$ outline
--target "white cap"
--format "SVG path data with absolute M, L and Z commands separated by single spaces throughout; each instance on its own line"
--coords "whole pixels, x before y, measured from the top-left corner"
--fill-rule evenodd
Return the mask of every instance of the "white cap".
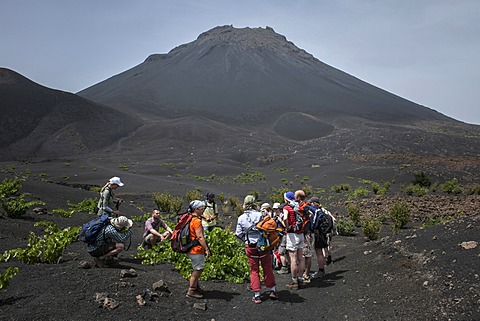
M 275 204 L 274 202 L 272 209 L 275 209 L 280 208 L 280 203 L 276 202 Z
M 119 177 L 112 177 L 109 181 L 110 184 L 115 184 L 121 187 L 122 186 L 124 186 L 124 184 Z

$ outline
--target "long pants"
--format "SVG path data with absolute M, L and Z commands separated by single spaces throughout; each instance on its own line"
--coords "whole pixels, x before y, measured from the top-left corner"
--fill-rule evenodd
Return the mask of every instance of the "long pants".
M 250 268 L 250 286 L 253 292 L 258 292 L 261 290 L 260 275 L 259 273 L 260 265 L 261 264 L 263 270 L 263 274 L 264 280 L 266 287 L 270 288 L 275 286 L 275 277 L 273 272 L 272 263 L 272 255 L 270 251 L 264 252 L 259 252 L 256 247 L 252 248 L 247 245 L 245 246 L 247 256 Z

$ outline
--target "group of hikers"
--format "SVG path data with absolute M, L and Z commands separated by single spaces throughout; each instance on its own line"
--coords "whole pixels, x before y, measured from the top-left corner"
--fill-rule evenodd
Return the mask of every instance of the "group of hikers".
M 304 284 L 310 282 L 313 277 L 321 278 L 325 277 L 325 266 L 331 263 L 330 240 L 332 236 L 335 219 L 326 209 L 322 208 L 319 198 L 313 197 L 307 201 L 304 190 L 284 193 L 284 203 L 262 204 L 259 209 L 254 195 L 248 195 L 244 198 L 242 214 L 238 218 L 234 234 L 244 243 L 250 270 L 250 288 L 254 293 L 252 301 L 257 304 L 262 303 L 260 275 L 260 265 L 263 272 L 264 283 L 267 288 L 268 297 L 273 300 L 278 299 L 274 269 L 278 269 L 277 274 L 291 274 L 291 279 L 285 288 L 294 290 L 299 289 Z M 123 251 L 132 234 L 131 229 L 133 222 L 119 211 L 119 200 L 113 195 L 116 189 L 124 185 L 119 177 L 113 177 L 101 188 L 97 216 L 106 218 L 110 224 L 105 224 L 92 241 L 87 246 L 87 251 L 94 259 L 97 267 L 107 267 L 118 263 L 118 254 Z M 205 236 L 205 231 L 210 231 L 217 227 L 218 212 L 214 193 L 207 193 L 205 201 L 195 200 L 189 203 L 187 214 L 191 216 L 188 237 L 194 243 L 187 253 L 192 265 L 192 271 L 186 296 L 201 299 L 204 295 L 199 285 L 199 279 L 206 263 L 206 259 L 211 255 Z M 160 217 L 160 210 L 154 209 L 145 223 L 145 229 L 142 239 L 142 246 L 150 248 L 163 241 L 170 240 L 174 232 Z M 278 236 L 274 246 L 264 250 L 259 245 L 265 235 L 258 224 L 267 218 L 275 221 L 274 227 Z M 317 258 L 318 271 L 311 274 L 313 252 Z M 160 234 L 160 228 L 166 230 Z

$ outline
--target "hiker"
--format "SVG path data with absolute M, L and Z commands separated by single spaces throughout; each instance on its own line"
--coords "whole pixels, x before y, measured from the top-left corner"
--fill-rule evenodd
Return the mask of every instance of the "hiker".
M 258 230 L 251 228 L 263 218 L 262 213 L 258 211 L 255 202 L 255 197 L 252 195 L 247 195 L 244 200 L 243 207 L 244 213 L 240 215 L 237 222 L 235 235 L 245 242 L 245 249 L 250 269 L 250 287 L 254 294 L 252 301 L 257 304 L 263 303 L 262 302 L 260 291 L 261 291 L 260 274 L 259 270 L 261 264 L 263 272 L 263 277 L 265 285 L 270 289 L 269 297 L 272 299 L 277 299 L 278 297 L 275 286 L 276 284 L 272 264 L 272 256 L 271 251 L 259 252 L 258 250 L 257 243 L 260 236 Z
M 290 272 L 289 265 L 289 258 L 287 254 L 286 247 L 286 235 L 283 235 L 282 239 L 277 249 L 277 251 L 280 257 L 280 265 L 281 263 L 280 269 L 276 272 L 279 274 L 287 274 Z M 285 223 L 285 219 L 283 216 L 283 208 L 280 203 L 276 202 L 272 206 L 274 218 L 276 220 L 278 227 L 282 228 L 285 232 L 286 228 Z
M 312 263 L 312 259 L 314 248 L 314 238 L 310 223 L 307 223 L 304 228 L 304 243 L 303 256 L 304 264 L 305 268 L 303 272 L 303 282 L 310 283 L 311 278 L 310 273 Z M 309 204 L 306 200 L 306 196 L 304 190 L 297 190 L 294 195 L 297 203 L 299 204 L 299 208 L 305 208 L 306 218 L 310 221 L 309 208 Z
M 145 221 L 145 231 L 143 235 L 143 240 L 142 245 L 148 248 L 155 246 L 158 242 L 162 242 L 169 239 L 173 233 L 172 229 L 160 218 L 160 212 L 158 209 L 154 209 L 151 213 L 151 217 Z M 160 233 L 158 229 L 161 227 L 166 230 L 164 233 Z
M 215 195 L 212 193 L 206 193 L 205 209 L 201 217 L 202 217 L 202 225 L 205 231 L 210 231 L 214 229 L 216 227 L 217 223 L 216 218 L 218 217 L 218 213 L 216 204 L 215 199 Z
M 118 262 L 117 255 L 125 249 L 125 243 L 131 238 L 132 232 L 130 229 L 133 225 L 133 221 L 124 216 L 120 216 L 116 218 L 110 219 L 110 224 L 107 224 L 98 234 L 94 243 L 87 246 L 87 251 L 94 259 L 97 267 L 102 268 L 112 265 Z
M 119 207 L 123 200 L 116 198 L 113 191 L 119 187 L 125 186 L 119 177 L 112 177 L 102 188 L 100 192 L 100 198 L 98 202 L 97 209 L 98 207 L 97 215 L 99 216 L 107 214 L 111 217 L 117 217 L 123 214 L 119 211 Z
M 321 278 L 325 277 L 325 265 L 331 263 L 332 261 L 330 249 L 330 245 L 331 239 L 333 232 L 328 233 L 324 236 L 318 229 L 314 229 L 314 246 L 317 257 L 318 272 L 316 273 L 316 277 Z M 324 215 L 329 215 L 332 220 L 332 226 L 336 220 L 327 210 L 323 208 L 318 197 L 312 197 L 309 202 L 310 202 L 310 212 L 315 213 L 317 209 L 322 209 Z M 317 226 L 317 222 L 312 220 L 313 227 Z
M 190 240 L 198 240 L 199 244 L 195 246 L 189 251 L 187 255 L 190 259 L 192 264 L 192 273 L 189 282 L 189 288 L 186 295 L 188 297 L 202 299 L 203 295 L 200 291 L 199 282 L 198 282 L 205 266 L 206 258 L 210 257 L 211 253 L 206 242 L 204 235 L 204 231 L 201 218 L 205 208 L 205 202 L 198 200 L 194 200 L 189 205 L 188 211 L 193 217 L 190 223 Z
M 271 207 L 269 203 L 263 203 L 260 208 L 260 212 L 261 212 L 263 216 L 267 215 L 273 218 L 273 213 Z
M 304 236 L 303 231 L 295 231 L 294 227 L 296 224 L 295 209 L 298 205 L 295 200 L 295 196 L 293 192 L 289 191 L 284 194 L 284 197 L 286 204 L 283 208 L 287 232 L 286 237 L 286 248 L 290 261 L 291 281 L 285 286 L 290 289 L 295 290 L 299 289 L 299 283 L 303 282 L 303 278 L 302 276 L 304 269 L 303 251 L 304 245 Z

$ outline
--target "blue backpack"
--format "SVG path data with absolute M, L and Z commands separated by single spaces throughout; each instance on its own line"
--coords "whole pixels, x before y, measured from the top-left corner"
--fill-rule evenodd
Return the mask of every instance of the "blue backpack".
M 84 224 L 80 230 L 79 239 L 84 242 L 88 244 L 94 244 L 96 239 L 98 235 L 110 222 L 109 215 L 105 213 L 103 216 L 97 217 L 89 222 Z

